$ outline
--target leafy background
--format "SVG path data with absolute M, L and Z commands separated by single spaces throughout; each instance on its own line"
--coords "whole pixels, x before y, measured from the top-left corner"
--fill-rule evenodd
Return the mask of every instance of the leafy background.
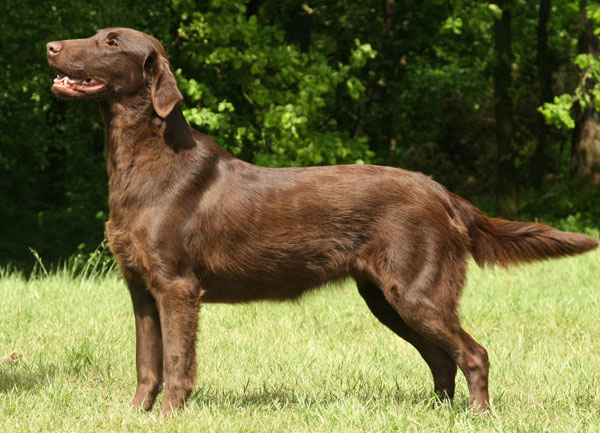
M 412 1 L 379 0 L 375 1 L 217 0 L 194 2 L 186 0 L 137 2 L 108 0 L 96 3 L 8 0 L 0 17 L 0 198 L 0 264 L 29 269 L 34 261 L 33 249 L 46 261 L 57 263 L 75 255 L 88 255 L 102 242 L 107 210 L 103 125 L 94 101 L 65 101 L 55 98 L 49 89 L 54 75 L 44 58 L 47 41 L 91 36 L 99 27 L 130 26 L 158 37 L 167 49 L 183 93 L 185 116 L 194 127 L 212 136 L 234 155 L 260 165 L 276 166 L 372 163 L 396 166 L 424 172 L 492 214 L 508 214 L 496 205 L 499 180 L 509 180 L 515 185 L 513 218 L 543 220 L 567 229 L 596 233 L 600 223 L 599 165 L 600 159 L 600 121 L 594 109 L 598 106 L 600 68 L 596 24 L 600 19 L 597 1 L 542 0 L 533 3 L 522 0 L 490 2 L 458 0 Z M 507 155 L 498 152 L 495 87 L 500 52 L 496 32 L 502 17 L 510 17 L 508 106 L 513 126 Z M 499 161 L 508 161 L 510 174 L 505 173 Z M 546 29 L 546 45 L 540 42 Z

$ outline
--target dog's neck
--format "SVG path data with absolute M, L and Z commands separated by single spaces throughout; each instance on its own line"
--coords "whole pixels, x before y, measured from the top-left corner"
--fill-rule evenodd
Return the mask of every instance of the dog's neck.
M 106 128 L 106 159 L 109 182 L 109 196 L 112 208 L 113 201 L 125 198 L 116 196 L 115 192 L 126 193 L 131 182 L 139 171 L 147 173 L 137 185 L 136 191 L 129 191 L 128 200 L 134 195 L 139 199 L 152 200 L 157 197 L 144 197 L 144 188 L 139 188 L 141 182 L 160 183 L 164 188 L 148 188 L 147 191 L 161 191 L 170 184 L 170 179 L 175 171 L 174 167 L 182 153 L 193 150 L 197 145 L 192 136 L 189 125 L 185 119 L 179 105 L 175 106 L 167 118 L 160 118 L 154 111 L 152 105 L 144 102 L 144 98 L 135 101 L 113 102 L 100 101 L 100 109 Z M 138 107 L 132 111 L 132 106 Z

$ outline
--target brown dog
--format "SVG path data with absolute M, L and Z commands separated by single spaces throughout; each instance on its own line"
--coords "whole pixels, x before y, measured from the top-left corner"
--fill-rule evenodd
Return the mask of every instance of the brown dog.
M 274 169 L 255 166 L 236 159 L 210 139 L 189 127 L 179 105 L 182 100 L 163 47 L 156 39 L 132 29 L 108 28 L 90 38 L 47 43 L 49 65 L 65 76 L 54 79 L 53 92 L 65 98 L 97 98 L 106 127 L 106 156 L 109 179 L 110 217 L 106 227 L 111 248 L 118 260 L 132 297 L 136 324 L 137 389 L 132 405 L 150 410 L 165 378 L 166 390 L 162 413 L 180 407 L 193 390 L 196 366 L 195 349 L 199 303 L 204 302 L 238 303 L 264 299 L 292 299 L 328 281 L 351 276 L 374 316 L 417 349 L 432 370 L 435 390 L 441 397 L 453 398 L 457 364 L 467 378 L 472 405 L 480 410 L 488 407 L 488 358 L 485 350 L 461 328 L 455 309 L 463 286 L 468 252 L 479 265 L 498 263 L 504 265 L 584 252 L 597 247 L 597 241 L 580 234 L 562 232 L 542 224 L 513 222 L 486 217 L 481 211 L 422 174 L 394 168 L 363 165 Z

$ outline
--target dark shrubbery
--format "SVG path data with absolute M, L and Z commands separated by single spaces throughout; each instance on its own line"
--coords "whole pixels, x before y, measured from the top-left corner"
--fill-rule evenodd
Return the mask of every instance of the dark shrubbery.
M 58 5 L 44 1 L 27 5 L 9 0 L 0 17 L 0 32 L 4 38 L 0 50 L 0 184 L 0 265 L 13 264 L 27 269 L 35 262 L 30 247 L 48 262 L 65 261 L 71 256 L 88 257 L 102 241 L 107 211 L 103 126 L 94 101 L 65 102 L 54 97 L 49 90 L 54 76 L 45 59 L 45 43 L 51 40 L 86 37 L 105 26 L 129 26 L 152 34 L 165 44 L 184 95 L 185 113 L 191 124 L 212 136 L 235 155 L 258 164 L 274 166 L 372 162 L 423 171 L 493 214 L 496 177 L 496 145 L 494 131 L 494 58 L 493 23 L 499 9 L 485 2 L 396 2 L 318 2 L 313 4 L 288 0 L 216 0 L 198 3 L 187 0 L 132 2 L 110 0 L 96 4 L 67 1 Z M 517 3 L 513 21 L 513 95 L 517 152 L 513 157 L 520 188 L 520 219 L 540 219 L 566 229 L 594 232 L 600 225 L 600 193 L 583 178 L 571 178 L 569 173 L 570 139 L 567 133 L 551 132 L 545 151 L 544 170 L 554 172 L 554 180 L 535 190 L 530 187 L 530 168 L 535 161 L 538 96 L 536 47 L 537 10 Z M 548 29 L 554 61 L 554 85 L 556 94 L 572 91 L 578 83 L 578 71 L 573 65 L 580 30 L 576 23 L 580 3 L 567 1 L 553 11 Z

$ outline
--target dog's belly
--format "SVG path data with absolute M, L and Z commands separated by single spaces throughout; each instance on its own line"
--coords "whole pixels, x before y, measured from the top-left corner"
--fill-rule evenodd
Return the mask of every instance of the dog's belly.
M 206 303 L 245 303 L 254 301 L 269 300 L 281 301 L 297 299 L 306 292 L 322 284 L 323 283 L 307 275 L 299 278 L 290 278 L 287 282 L 282 279 L 279 283 L 276 279 L 263 278 L 234 279 L 230 278 L 206 279 L 201 281 L 202 293 L 201 302 Z
M 355 268 L 354 264 L 363 239 L 355 236 L 347 236 L 341 239 L 321 239 L 317 242 L 309 236 L 296 234 L 295 242 L 284 242 L 277 238 L 273 238 L 266 229 L 260 239 L 252 237 L 244 241 L 230 242 L 223 240 L 204 249 L 197 255 L 192 255 L 197 258 L 195 273 L 203 292 L 202 301 L 231 303 L 270 299 L 275 300 L 283 300 L 296 299 L 304 293 L 329 281 L 351 276 Z

